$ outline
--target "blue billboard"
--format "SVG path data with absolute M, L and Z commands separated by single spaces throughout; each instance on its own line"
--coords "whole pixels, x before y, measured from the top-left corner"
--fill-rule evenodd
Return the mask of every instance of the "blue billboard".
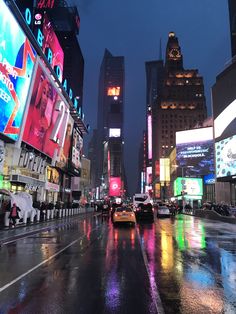
M 27 98 L 36 57 L 36 53 L 32 46 L 13 15 L 3 0 L 0 0 L 0 133 L 5 135 L 16 141 L 19 136 Z
M 184 176 L 195 176 L 197 177 L 209 174 L 215 172 L 214 159 L 214 152 L 213 131 L 213 127 L 204 127 L 206 128 L 201 128 L 183 131 L 176 132 L 176 154 L 177 164 L 179 167 L 184 169 Z

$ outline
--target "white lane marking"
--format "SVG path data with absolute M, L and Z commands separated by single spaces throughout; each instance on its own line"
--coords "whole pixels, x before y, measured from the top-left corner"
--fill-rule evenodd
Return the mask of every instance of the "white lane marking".
M 140 233 L 138 228 L 136 226 L 136 230 L 140 244 L 141 248 L 142 255 L 144 260 L 144 262 L 148 276 L 150 284 L 152 297 L 154 303 L 158 314 L 163 314 L 165 313 L 164 310 L 160 296 L 155 282 L 154 274 L 151 274 L 151 273 L 148 262 L 147 256 L 142 243 Z
M 72 242 L 62 249 L 45 260 L 38 264 L 32 268 L 28 270 L 28 271 L 17 277 L 13 280 L 5 285 L 1 287 L 0 288 L 0 292 L 4 291 L 6 289 L 29 274 L 49 261 L 54 258 L 58 255 L 60 254 L 73 245 L 77 242 L 83 239 L 83 238 L 87 236 L 85 235 L 82 236 Z M 99 228 L 97 227 L 93 229 L 90 231 L 92 232 Z

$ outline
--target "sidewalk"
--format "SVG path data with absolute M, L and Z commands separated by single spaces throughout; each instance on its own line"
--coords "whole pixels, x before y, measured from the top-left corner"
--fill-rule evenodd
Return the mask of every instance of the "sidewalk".
M 93 214 L 94 212 L 94 208 L 90 208 L 86 209 L 82 207 L 79 213 L 75 215 L 67 216 L 61 218 L 57 218 L 39 222 L 24 224 L 20 224 L 18 225 L 14 228 L 6 228 L 0 229 L 0 246 L 14 241 L 18 239 L 27 237 L 33 234 L 35 234 L 39 232 L 46 231 L 53 229 L 59 228 L 66 225 L 71 224 L 73 220 L 74 220 L 80 216 L 87 213 Z

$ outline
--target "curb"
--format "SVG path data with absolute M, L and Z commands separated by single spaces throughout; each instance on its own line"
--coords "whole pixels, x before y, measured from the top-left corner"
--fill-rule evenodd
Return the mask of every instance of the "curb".
M 31 235 L 39 233 L 43 231 L 47 231 L 53 229 L 58 229 L 59 227 L 71 224 L 72 220 L 76 220 L 74 219 L 77 218 L 81 215 L 83 214 L 87 214 L 87 212 L 83 213 L 79 213 L 75 218 L 75 216 L 67 217 L 68 218 L 72 218 L 68 220 L 68 219 L 62 223 L 57 224 L 58 221 L 57 220 L 53 221 L 56 222 L 50 226 L 44 227 L 43 226 L 34 230 L 23 232 L 17 235 L 10 236 L 0 240 L 0 247 L 1 247 L 6 244 L 10 243 L 22 238 L 26 238 Z M 9 229 L 5 229 L 5 231 L 9 231 Z M 21 227 L 19 227 L 14 230 L 16 230 Z M 94 214 L 92 211 L 91 214 Z M 96 215 L 91 215 L 94 216 L 98 216 Z M 25 226 L 21 226 L 24 227 L 27 225 L 23 225 Z M 44 222 L 40 222 L 43 223 L 45 223 Z M 44 221 L 46 222 L 48 221 Z M 51 222 L 53 222 L 52 220 Z M 32 224 L 31 226 L 33 226 Z

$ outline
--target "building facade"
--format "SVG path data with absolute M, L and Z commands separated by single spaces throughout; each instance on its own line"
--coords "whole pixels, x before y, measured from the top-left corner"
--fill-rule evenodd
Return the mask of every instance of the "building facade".
M 71 179 L 75 176 L 80 176 L 83 139 L 84 134 L 87 134 L 87 128 L 79 111 L 78 103 L 72 89 L 68 84 L 63 72 L 65 53 L 61 46 L 53 26 L 48 9 L 53 10 L 55 8 L 43 8 L 36 23 L 34 17 L 38 7 L 28 7 L 20 1 L 7 3 L 1 0 L 1 28 L 8 44 L 4 47 L 5 65 L 1 62 L 1 74 L 8 78 L 7 83 L 1 82 L 1 91 L 4 91 L 5 99 L 1 97 L 0 101 L 1 113 L 6 109 L 5 103 L 8 103 L 8 111 L 3 114 L 0 132 L 2 152 L 4 152 L 1 170 L 2 184 L 11 191 L 27 191 L 33 196 L 33 200 L 53 202 L 60 200 L 67 202 L 72 200 Z M 12 37 L 12 33 L 17 34 L 15 41 Z M 61 9 L 66 11 L 65 6 Z M 18 2 L 21 7 L 17 7 Z
M 125 190 L 127 190 L 125 183 L 126 181 L 124 167 L 124 130 L 123 126 L 124 116 L 124 79 L 125 75 L 124 68 L 124 57 L 120 56 L 113 56 L 106 48 L 100 69 L 98 92 L 98 107 L 97 122 L 96 141 L 92 140 L 96 145 L 95 150 L 96 158 L 95 163 L 92 167 L 95 179 L 95 186 L 100 188 L 100 196 L 123 196 Z
M 165 62 L 163 65 L 159 62 L 158 72 L 159 76 L 159 80 L 154 76 L 153 80 L 157 82 L 157 94 L 151 106 L 152 126 L 152 181 L 154 196 L 158 197 L 160 188 L 156 183 L 160 183 L 165 189 L 166 182 L 161 180 L 161 164 L 165 164 L 168 157 L 171 151 L 175 146 L 175 132 L 190 129 L 197 124 L 201 126 L 207 115 L 207 111 L 205 99 L 203 79 L 196 69 L 190 70 L 184 69 L 183 62 L 183 57 L 178 40 L 174 32 L 170 32 L 168 38 L 166 49 Z M 150 104 L 147 102 L 147 113 L 149 110 Z M 155 191 L 155 186 L 157 186 L 158 191 Z M 153 86 L 150 82 L 148 86 Z
M 215 153 L 216 179 L 216 202 L 220 202 L 223 201 L 229 204 L 236 205 L 236 109 L 236 91 L 234 87 L 234 83 L 236 79 L 236 62 L 233 62 L 217 76 L 216 81 L 212 88 L 212 107 L 214 122 Z
M 228 0 L 229 10 L 230 26 L 231 44 L 231 54 L 233 58 L 236 54 L 236 4 L 234 0 Z

